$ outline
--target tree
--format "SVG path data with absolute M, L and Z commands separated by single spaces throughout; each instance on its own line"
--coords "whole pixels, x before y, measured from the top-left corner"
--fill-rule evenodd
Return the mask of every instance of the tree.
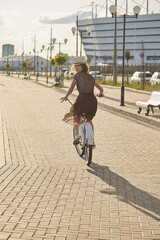
M 131 58 L 130 53 L 130 52 L 127 48 L 125 51 L 125 59 L 127 62 L 127 86 L 129 83 L 129 79 L 128 75 L 129 75 L 128 67 L 128 63 Z
M 56 66 L 61 66 L 67 61 L 67 57 L 63 55 L 61 55 L 59 54 L 55 56 L 54 61 Z
M 87 61 L 89 65 L 90 64 L 92 60 L 92 58 L 91 57 L 87 57 Z
M 22 62 L 21 66 L 23 67 L 21 68 L 25 68 L 23 69 L 27 68 L 27 62 L 23 61 L 25 62 Z
M 67 61 L 67 57 L 63 55 L 57 54 L 59 55 L 56 55 L 54 59 L 55 65 L 55 66 L 59 66 L 60 77 L 61 79 L 61 68 L 60 67 Z M 61 85 L 63 86 L 64 84 L 62 79 Z
M 8 69 L 10 68 L 10 64 L 8 62 L 7 64 L 6 62 L 5 67 L 7 70 L 7 75 L 8 73 Z
M 24 69 L 25 69 L 26 72 L 28 70 L 29 72 L 29 67 L 33 65 L 31 64 L 33 63 L 25 61 L 21 63 L 21 67 Z
M 5 68 L 8 68 L 6 69 L 10 68 L 10 64 L 8 63 L 6 63 L 5 66 Z
M 55 64 L 55 62 L 53 58 L 50 60 L 50 65 L 54 66 Z
M 106 64 L 108 59 L 108 56 L 103 56 L 102 58 L 104 62 L 104 64 Z M 107 70 L 107 66 L 104 66 L 104 70 L 105 68 L 104 72 L 106 75 Z
M 108 56 L 103 56 L 102 58 L 104 62 L 104 64 L 106 64 L 108 60 Z

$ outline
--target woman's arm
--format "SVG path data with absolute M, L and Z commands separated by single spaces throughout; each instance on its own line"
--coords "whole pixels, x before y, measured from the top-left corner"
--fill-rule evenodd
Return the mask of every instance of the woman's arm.
M 74 78 L 67 93 L 65 97 L 61 98 L 62 101 L 64 101 L 68 100 L 68 96 L 72 93 L 76 84 L 76 80 Z
M 103 94 L 103 89 L 95 80 L 94 86 L 100 91 L 99 96 L 100 98 Z

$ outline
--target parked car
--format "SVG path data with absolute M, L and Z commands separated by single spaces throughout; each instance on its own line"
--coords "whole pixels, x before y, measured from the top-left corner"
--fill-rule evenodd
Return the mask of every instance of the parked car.
M 131 83 L 138 82 L 140 83 L 142 78 L 143 78 L 143 74 L 144 74 L 143 72 L 136 72 L 132 75 L 131 79 Z M 152 74 L 148 71 L 146 72 L 145 72 L 145 81 L 148 82 L 149 82 L 151 77 L 152 77 Z
M 73 77 L 74 75 L 74 73 L 70 71 L 71 72 L 65 71 L 64 73 L 64 77 Z
M 160 72 L 154 72 L 150 80 L 151 85 L 160 84 Z
M 103 79 L 103 75 L 98 71 L 91 71 L 89 72 L 94 78 L 96 74 L 96 78 L 99 79 Z

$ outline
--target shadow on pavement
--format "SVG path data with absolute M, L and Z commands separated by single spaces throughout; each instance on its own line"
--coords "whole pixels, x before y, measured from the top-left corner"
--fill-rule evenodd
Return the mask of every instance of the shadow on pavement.
M 160 217 L 160 199 L 157 198 L 150 194 L 145 191 L 138 188 L 133 185 L 128 181 L 124 178 L 112 171 L 106 166 L 101 166 L 96 163 L 94 163 L 89 167 L 92 169 L 87 169 L 88 172 L 98 177 L 110 186 L 107 188 L 99 192 L 112 195 L 117 195 L 118 199 L 121 201 L 125 202 L 140 211 L 158 221 L 160 220 L 159 215 Z

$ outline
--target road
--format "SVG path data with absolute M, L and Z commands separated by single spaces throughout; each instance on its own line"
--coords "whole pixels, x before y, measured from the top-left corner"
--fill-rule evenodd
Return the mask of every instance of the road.
M 94 121 L 95 125 L 95 134 L 96 148 L 93 154 L 93 164 L 88 168 L 84 160 L 79 158 L 72 144 L 72 127 L 61 120 L 70 107 L 67 101 L 61 104 L 59 100 L 64 94 L 59 90 L 47 88 L 30 81 L 0 76 L 0 105 L 1 109 L 0 120 L 0 183 L 0 240 L 16 240 L 20 239 L 27 240 L 47 240 L 51 239 L 62 240 L 81 240 L 89 239 L 104 240 L 160 239 L 160 163 L 160 151 L 159 146 L 160 138 L 159 129 L 142 123 L 135 122 L 125 117 L 108 112 L 99 108 Z M 72 102 L 75 97 L 71 97 Z

